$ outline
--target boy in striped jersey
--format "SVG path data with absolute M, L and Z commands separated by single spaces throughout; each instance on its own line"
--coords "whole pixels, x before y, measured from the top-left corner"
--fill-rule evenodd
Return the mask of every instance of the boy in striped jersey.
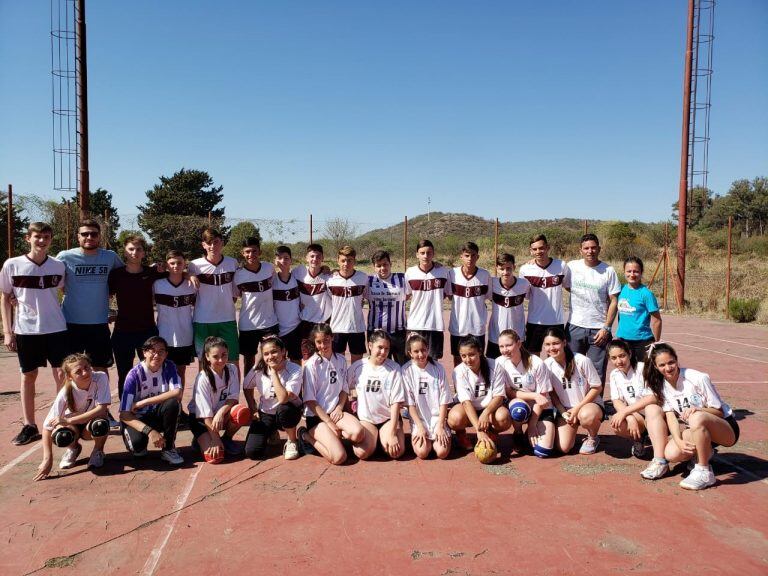
M 309 335 L 314 326 L 320 323 L 330 323 L 331 305 L 326 283 L 330 276 L 323 264 L 324 258 L 323 247 L 319 244 L 308 244 L 306 251 L 306 265 L 300 265 L 293 270 L 292 274 L 297 283 L 300 298 L 301 318 L 300 330 L 302 354 L 305 361 L 313 354 L 309 341 Z
M 272 285 L 274 308 L 279 323 L 279 336 L 285 345 L 289 360 L 301 365 L 302 355 L 301 351 L 300 316 L 300 295 L 297 281 L 291 273 L 292 255 L 289 246 L 281 245 L 276 248 L 274 264 L 276 271 Z
M 355 269 L 356 257 L 356 251 L 350 246 L 344 246 L 338 250 L 338 262 L 339 268 L 327 282 L 331 303 L 331 319 L 330 323 L 333 334 L 333 352 L 343 355 L 349 346 L 351 364 L 361 359 L 365 351 L 365 333 L 366 325 L 363 315 L 362 300 L 368 298 L 368 276 L 364 273 Z
M 376 274 L 368 277 L 368 295 L 369 309 L 367 330 L 369 335 L 376 329 L 381 329 L 387 332 L 391 338 L 390 355 L 398 364 L 402 365 L 408 360 L 405 354 L 405 324 L 406 320 L 405 311 L 406 295 L 405 274 L 391 272 L 391 265 L 390 254 L 386 251 L 380 250 L 373 254 L 372 260 Z
M 42 222 L 34 222 L 29 225 L 25 239 L 31 246 L 28 254 L 6 260 L 0 273 L 1 310 L 5 345 L 10 352 L 17 351 L 21 372 L 21 401 L 23 417 L 23 428 L 11 441 L 16 445 L 23 445 L 41 438 L 35 420 L 35 384 L 39 368 L 50 363 L 57 390 L 61 388 L 63 378 L 60 367 L 68 349 L 66 322 L 58 301 L 58 288 L 63 286 L 65 277 L 65 264 L 48 255 L 53 233 L 51 226 Z M 11 300 L 12 296 L 18 302 L 15 319 Z
M 481 353 L 485 348 L 485 339 L 487 319 L 487 311 L 486 302 L 490 297 L 490 275 L 487 270 L 477 267 L 477 262 L 479 258 L 479 248 L 476 243 L 469 241 L 463 245 L 460 256 L 461 265 L 450 270 L 448 274 L 448 280 L 453 301 L 449 324 L 450 340 L 454 366 L 458 366 L 461 361 L 459 353 L 459 341 L 468 336 L 474 336 L 480 344 Z

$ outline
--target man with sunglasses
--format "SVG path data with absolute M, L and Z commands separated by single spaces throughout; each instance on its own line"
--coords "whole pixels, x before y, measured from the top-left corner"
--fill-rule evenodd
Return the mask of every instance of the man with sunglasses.
M 60 252 L 57 258 L 66 264 L 65 293 L 62 308 L 67 324 L 71 352 L 85 352 L 90 356 L 94 371 L 105 371 L 113 364 L 113 360 L 108 323 L 109 309 L 109 297 L 108 278 L 111 270 L 125 265 L 114 251 L 100 248 L 100 224 L 94 220 L 85 220 L 80 223 L 77 236 L 79 247 Z

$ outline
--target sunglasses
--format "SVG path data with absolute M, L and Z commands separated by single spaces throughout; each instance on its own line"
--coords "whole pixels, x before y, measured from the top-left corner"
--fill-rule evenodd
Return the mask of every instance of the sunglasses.
M 79 234 L 80 236 L 85 238 L 89 237 L 93 237 L 94 238 L 99 236 L 99 232 L 94 232 L 88 231 L 90 232 L 80 232 Z

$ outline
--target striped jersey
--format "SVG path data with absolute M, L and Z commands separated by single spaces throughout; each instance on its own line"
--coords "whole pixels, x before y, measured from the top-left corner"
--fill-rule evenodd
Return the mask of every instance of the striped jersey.
M 422 271 L 417 264 L 416 266 L 409 267 L 405 274 L 407 294 L 411 295 L 411 302 L 406 326 L 409 330 L 444 331 L 444 323 L 442 306 L 444 297 L 451 294 L 448 278 L 449 268 L 433 266 L 428 272 Z
M 488 315 L 486 302 L 490 297 L 490 276 L 488 271 L 482 268 L 477 268 L 474 274 L 467 277 L 460 266 L 452 268 L 449 272 L 448 280 L 453 299 L 449 324 L 449 331 L 452 336 L 465 336 L 469 335 L 482 336 L 486 333 L 486 327 Z
M 515 277 L 515 282 L 508 290 L 503 287 L 499 278 L 493 277 L 491 287 L 491 297 L 492 303 L 488 334 L 488 341 L 497 343 L 501 331 L 508 329 L 513 329 L 524 342 L 525 336 L 525 326 L 524 303 L 525 298 L 529 296 L 530 290 L 530 284 L 524 277 Z
M 339 272 L 334 272 L 326 284 L 331 300 L 331 327 L 334 333 L 358 333 L 365 332 L 366 326 L 363 314 L 362 300 L 368 298 L 368 275 L 358 270 L 349 277 L 345 277 Z
M 275 274 L 272 283 L 272 290 L 274 310 L 279 324 L 279 335 L 284 336 L 297 328 L 301 321 L 300 314 L 300 295 L 297 281 L 290 273 L 287 282 L 283 282 L 280 278 L 279 274 Z
M 563 297 L 563 286 L 570 288 L 570 270 L 562 260 L 553 258 L 548 266 L 544 268 L 535 263 L 522 265 L 520 269 L 520 276 L 525 278 L 531 285 L 529 300 L 527 322 L 531 324 L 546 325 L 564 324 Z
M 166 359 L 158 372 L 151 372 L 143 361 L 133 367 L 126 377 L 123 391 L 120 401 L 120 412 L 131 411 L 135 403 L 141 400 L 161 395 L 167 392 L 181 388 L 181 381 L 175 365 L 172 361 Z M 136 416 L 141 416 L 150 411 L 151 406 L 145 406 L 135 412 Z
M 193 345 L 193 329 L 192 320 L 197 291 L 186 279 L 182 279 L 178 285 L 174 285 L 167 277 L 154 282 L 153 289 L 157 313 L 157 324 L 159 335 L 165 339 L 169 347 L 183 347 Z
M 274 311 L 272 286 L 273 284 L 274 268 L 272 264 L 267 262 L 261 262 L 257 272 L 244 267 L 237 270 L 235 274 L 234 282 L 241 297 L 241 305 L 238 324 L 240 331 L 261 330 L 277 325 L 278 321 Z
M 189 263 L 189 274 L 197 276 L 200 283 L 193 318 L 196 323 L 216 323 L 234 321 L 236 317 L 236 312 L 234 300 L 238 295 L 237 289 L 234 283 L 234 278 L 237 267 L 237 262 L 234 258 L 223 256 L 217 265 L 211 262 L 204 257 L 196 259 Z
M 0 273 L 0 291 L 7 294 L 12 294 L 16 297 L 18 304 L 13 327 L 14 333 L 23 335 L 56 333 L 67 330 L 66 322 L 58 299 L 58 288 L 64 284 L 66 265 L 53 257 L 48 257 L 39 265 L 25 255 L 6 260 Z
M 301 320 L 314 323 L 327 322 L 331 314 L 331 304 L 329 295 L 327 289 L 326 282 L 330 278 L 330 274 L 321 272 L 315 275 L 311 274 L 305 265 L 299 265 L 291 273 L 296 280 L 300 295 L 301 313 Z
M 369 304 L 368 325 L 368 330 L 382 329 L 389 333 L 405 330 L 406 323 L 405 308 L 406 296 L 405 273 L 392 273 L 388 278 L 382 279 L 375 275 L 368 277 L 368 300 Z

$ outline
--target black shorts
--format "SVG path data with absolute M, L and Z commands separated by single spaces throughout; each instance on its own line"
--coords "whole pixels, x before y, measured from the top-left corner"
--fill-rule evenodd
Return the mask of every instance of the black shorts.
M 459 336 L 451 335 L 450 340 L 451 354 L 456 357 L 460 356 L 459 355 L 459 343 L 461 340 L 470 335 Z M 478 336 L 472 335 L 479 341 L 481 346 L 480 348 L 481 354 L 484 351 L 486 338 L 485 335 Z
M 15 334 L 19 362 L 22 373 L 28 373 L 45 366 L 49 362 L 52 367 L 60 367 L 63 360 L 69 353 L 69 344 L 68 331 L 56 332 L 57 333 L 25 335 Z
M 192 433 L 194 438 L 196 439 L 209 431 L 203 419 L 197 418 L 195 414 L 190 413 L 188 421 L 189 429 Z
M 420 335 L 427 340 L 429 353 L 429 356 L 436 360 L 442 359 L 444 347 L 444 333 L 441 331 L 419 330 L 406 330 L 407 334 L 415 333 Z
M 366 351 L 365 332 L 360 332 L 358 333 L 334 333 L 333 338 L 333 349 L 334 353 L 344 354 L 348 346 L 351 355 L 363 355 Z
M 279 325 L 275 325 L 264 329 L 250 330 L 240 330 L 238 340 L 240 354 L 246 356 L 255 356 L 258 352 L 259 346 L 264 338 L 269 335 L 277 335 L 279 331 Z
M 94 367 L 109 367 L 113 365 L 113 355 L 110 338 L 110 333 L 108 324 L 77 324 L 67 323 L 68 333 L 70 343 L 69 348 L 70 352 L 84 352 L 90 357 L 91 363 Z
M 287 353 L 289 359 L 296 363 L 300 364 L 302 360 L 301 345 L 301 340 L 300 325 L 293 330 L 279 337 L 285 345 Z
M 735 435 L 735 439 L 734 444 L 739 441 L 740 433 L 740 428 L 733 414 L 728 417 L 724 419 L 731 427 Z M 714 448 L 720 445 L 719 444 L 712 442 L 712 447 Z
M 167 358 L 173 362 L 176 366 L 187 366 L 193 363 L 197 356 L 194 345 L 188 345 L 190 346 L 176 347 L 167 347 L 168 354 Z
M 525 345 L 526 349 L 537 356 L 541 352 L 545 333 L 548 329 L 556 327 L 564 330 L 564 326 L 561 324 L 549 325 L 526 323 Z
M 498 343 L 491 342 L 489 341 L 486 346 L 486 350 L 485 354 L 486 358 L 495 359 L 501 356 L 500 350 L 498 344 Z
M 556 409 L 551 407 L 549 408 L 545 408 L 541 415 L 538 418 L 539 421 L 546 421 L 554 423 L 556 418 Z
M 299 333 L 301 341 L 309 340 L 312 329 L 319 323 L 306 321 L 307 320 L 301 320 L 299 327 Z M 330 324 L 330 318 L 329 318 L 320 323 Z
M 305 416 L 306 427 L 308 431 L 314 428 L 319 425 L 322 421 L 321 417 L 315 416 Z

